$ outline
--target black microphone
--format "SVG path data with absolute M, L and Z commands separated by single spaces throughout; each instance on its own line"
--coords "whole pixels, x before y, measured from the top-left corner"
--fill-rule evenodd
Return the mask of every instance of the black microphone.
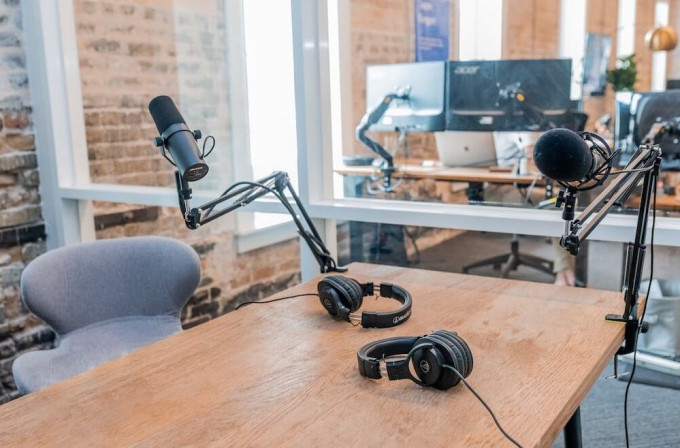
M 580 134 L 564 128 L 556 128 L 543 133 L 536 141 L 533 153 L 535 165 L 542 174 L 547 177 L 561 183 L 577 182 L 584 183 L 594 179 L 600 174 L 605 163 L 610 163 L 611 150 L 604 140 L 598 135 L 585 132 Z
M 182 178 L 186 181 L 196 181 L 201 179 L 208 173 L 208 166 L 200 157 L 196 139 L 200 138 L 200 131 L 192 132 L 181 115 L 171 98 L 167 96 L 158 96 L 149 103 L 149 111 L 161 136 L 156 142 L 157 146 L 163 146 L 167 148 Z

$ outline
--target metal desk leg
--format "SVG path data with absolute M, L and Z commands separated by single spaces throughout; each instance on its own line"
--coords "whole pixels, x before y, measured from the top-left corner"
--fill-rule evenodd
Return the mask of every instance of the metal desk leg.
M 567 423 L 564 429 L 564 442 L 565 448 L 582 448 L 582 434 L 581 430 L 580 407 L 576 409 L 576 410 L 570 419 Z
M 484 202 L 484 182 L 469 182 L 466 190 L 466 194 L 469 202 Z

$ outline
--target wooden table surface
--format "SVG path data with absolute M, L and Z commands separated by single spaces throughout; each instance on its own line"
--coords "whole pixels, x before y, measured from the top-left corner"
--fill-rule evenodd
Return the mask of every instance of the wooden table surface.
M 512 184 L 517 183 L 526 184 L 530 184 L 534 182 L 541 183 L 543 178 L 538 174 L 519 175 L 507 172 L 498 172 L 492 171 L 488 168 L 474 167 L 448 167 L 440 166 L 424 167 L 419 164 L 396 164 L 397 170 L 392 176 L 396 178 L 419 179 L 431 179 L 440 181 L 459 182 L 485 182 L 501 184 Z M 376 168 L 371 166 L 345 166 L 334 170 L 337 174 L 346 175 L 371 176 L 377 172 Z
M 680 211 L 680 195 L 663 195 L 659 194 L 657 197 L 656 206 L 657 210 L 666 211 Z M 638 208 L 640 204 L 640 195 L 635 196 L 631 197 L 627 204 L 628 206 Z
M 368 341 L 400 335 L 421 335 L 437 329 L 455 330 L 468 342 L 474 355 L 474 370 L 468 379 L 495 412 L 506 430 L 526 447 L 550 446 L 622 342 L 623 326 L 603 320 L 605 313 L 621 312 L 623 302 L 619 293 L 456 274 L 352 263 L 348 274 L 360 280 L 391 281 L 407 288 L 413 294 L 413 316 L 404 325 L 391 329 L 365 329 L 331 319 L 315 297 L 304 297 L 268 304 L 250 305 L 46 389 L 0 406 L 0 447 L 111 447 L 332 446 L 343 447 L 366 446 L 508 446 L 479 402 L 461 385 L 447 391 L 423 388 L 409 381 L 369 380 L 359 376 L 355 351 Z M 316 280 L 295 287 L 277 296 L 316 291 Z M 365 298 L 365 306 L 392 301 Z

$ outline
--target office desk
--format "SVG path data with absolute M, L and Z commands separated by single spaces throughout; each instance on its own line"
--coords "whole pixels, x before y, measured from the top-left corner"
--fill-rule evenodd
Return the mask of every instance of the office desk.
M 393 174 L 393 178 L 417 179 L 430 179 L 438 181 L 460 182 L 481 183 L 486 182 L 500 184 L 529 184 L 542 182 L 541 176 L 532 174 L 525 175 L 521 175 L 505 172 L 494 172 L 487 168 L 473 167 L 446 167 L 442 166 L 424 167 L 419 164 L 395 164 L 398 170 Z M 370 176 L 376 173 L 376 168 L 371 166 L 344 166 L 334 171 L 342 175 Z
M 676 195 L 663 195 L 659 194 L 657 197 L 656 206 L 657 210 L 669 212 L 676 212 L 680 211 L 680 196 Z M 640 202 L 640 196 L 636 195 L 629 200 L 627 204 L 630 207 L 639 208 Z
M 315 297 L 302 297 L 273 303 L 250 305 L 39 392 L 0 406 L 0 447 L 34 447 L 151 446 L 155 447 L 290 446 L 350 447 L 361 446 L 509 446 L 482 406 L 462 385 L 447 391 L 423 388 L 409 381 L 375 381 L 358 376 L 356 350 L 367 342 L 391 336 L 424 334 L 437 329 L 455 330 L 468 342 L 474 355 L 474 369 L 468 379 L 495 412 L 506 430 L 526 447 L 548 447 L 569 419 L 623 340 L 623 327 L 603 320 L 605 313 L 619 312 L 623 306 L 620 293 L 375 265 L 352 264 L 348 274 L 360 280 L 391 281 L 405 287 L 413 294 L 413 315 L 405 324 L 391 329 L 365 329 L 331 319 Z M 293 287 L 279 296 L 316 291 L 316 280 Z M 384 303 L 391 308 L 393 301 L 364 298 L 366 306 Z

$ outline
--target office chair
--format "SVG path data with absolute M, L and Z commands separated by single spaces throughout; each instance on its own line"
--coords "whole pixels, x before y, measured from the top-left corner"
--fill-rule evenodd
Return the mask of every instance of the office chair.
M 181 331 L 180 312 L 198 285 L 200 277 L 200 262 L 197 254 L 189 245 L 167 238 L 155 237 L 134 237 L 93 242 L 52 250 L 32 261 L 24 270 L 21 281 L 22 298 L 27 308 L 50 325 L 58 335 L 56 348 L 26 353 L 17 358 L 12 367 L 16 384 L 22 394 L 34 392 Z
M 463 267 L 462 271 L 467 274 L 472 269 L 487 266 L 492 266 L 496 271 L 500 270 L 501 278 L 508 278 L 510 271 L 515 271 L 521 266 L 525 266 L 549 275 L 554 275 L 554 262 L 537 256 L 526 254 L 520 252 L 518 235 L 513 233 L 511 243 L 511 252 L 478 261 L 470 264 Z M 563 127 L 577 132 L 584 131 L 587 122 L 588 115 L 584 113 L 576 111 L 567 111 L 567 112 L 553 119 L 554 125 L 558 127 Z M 552 185 L 546 190 L 552 192 Z M 549 184 L 553 181 L 546 179 Z

